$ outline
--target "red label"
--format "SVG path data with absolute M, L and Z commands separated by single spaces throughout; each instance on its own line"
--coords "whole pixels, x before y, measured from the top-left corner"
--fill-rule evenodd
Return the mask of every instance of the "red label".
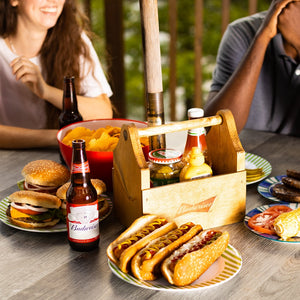
M 73 174 L 80 173 L 90 173 L 90 170 L 88 161 L 85 162 L 81 164 L 74 164 L 73 162 L 72 167 L 71 173 Z

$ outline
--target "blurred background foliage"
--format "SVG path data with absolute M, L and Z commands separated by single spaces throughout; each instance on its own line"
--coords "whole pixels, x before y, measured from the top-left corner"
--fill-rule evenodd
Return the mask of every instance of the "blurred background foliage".
M 140 16 L 139 1 L 135 0 L 123 0 L 124 41 L 126 105 L 127 113 L 127 118 L 141 120 L 145 119 L 144 96 L 143 55 Z M 176 64 L 177 70 L 176 75 L 178 87 L 176 91 L 177 103 L 177 120 L 186 119 L 186 111 L 193 98 L 194 92 L 194 28 L 195 20 L 194 15 L 195 11 L 194 6 L 194 1 L 188 0 L 178 0 L 177 5 L 178 14 L 177 17 L 177 60 Z M 221 38 L 221 14 L 222 0 L 208 0 L 204 2 L 204 13 L 203 44 L 202 48 L 203 54 L 202 64 L 203 82 L 203 102 L 205 102 L 209 88 L 218 48 Z M 168 0 L 158 0 L 162 66 L 165 113 L 166 120 L 168 120 L 169 108 L 168 110 L 169 63 L 168 54 L 169 50 L 168 9 Z M 105 65 L 105 42 L 104 37 L 105 33 L 104 22 L 104 6 L 103 1 L 95 0 L 91 0 L 92 15 L 92 30 L 101 38 L 94 41 L 95 47 L 103 64 Z M 243 17 L 248 15 L 248 1 L 231 0 L 230 9 L 230 21 Z M 271 0 L 258 0 L 257 7 L 257 11 L 261 11 L 266 10 L 269 6 Z

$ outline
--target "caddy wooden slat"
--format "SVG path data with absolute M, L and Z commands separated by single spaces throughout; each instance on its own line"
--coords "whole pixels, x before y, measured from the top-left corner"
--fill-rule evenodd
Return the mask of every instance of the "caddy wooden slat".
M 137 129 L 134 124 L 130 125 L 123 125 L 119 142 L 114 152 L 113 171 L 113 190 L 114 208 L 121 223 L 128 226 L 137 218 L 145 214 L 155 214 L 175 220 L 178 225 L 190 221 L 200 224 L 205 228 L 209 228 L 238 222 L 243 220 L 245 214 L 246 192 L 245 153 L 238 136 L 233 116 L 229 110 L 221 110 L 215 116 L 163 125 Z M 209 154 L 214 174 L 210 177 L 186 182 L 182 182 L 158 187 L 150 188 L 150 172 L 139 141 L 139 137 L 147 137 L 159 134 L 164 134 L 186 130 L 200 127 L 210 127 L 206 138 Z

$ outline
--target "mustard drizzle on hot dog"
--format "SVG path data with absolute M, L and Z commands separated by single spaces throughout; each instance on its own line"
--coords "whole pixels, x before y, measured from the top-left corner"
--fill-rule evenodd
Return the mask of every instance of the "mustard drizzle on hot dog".
M 178 228 L 175 229 L 171 231 L 166 235 L 161 237 L 157 242 L 148 247 L 147 247 L 142 251 L 141 256 L 142 261 L 151 259 L 159 250 L 167 246 L 176 240 L 190 230 L 194 225 L 191 221 L 187 223 L 182 225 Z
M 222 231 L 220 231 L 211 230 L 206 232 L 205 236 L 203 236 L 200 238 L 197 236 L 192 239 L 193 241 L 190 245 L 190 247 L 182 247 L 173 253 L 177 252 L 176 253 L 172 259 L 169 267 L 172 272 L 174 272 L 175 266 L 178 261 L 183 258 L 186 254 L 199 250 L 212 243 L 216 240 L 222 235 Z
M 132 245 L 158 228 L 162 227 L 164 225 L 168 222 L 165 218 L 157 218 L 152 222 L 144 227 L 144 228 L 140 230 L 122 242 L 120 243 L 115 247 L 114 246 L 113 252 L 116 258 L 119 259 L 123 251 L 127 249 L 128 247 Z

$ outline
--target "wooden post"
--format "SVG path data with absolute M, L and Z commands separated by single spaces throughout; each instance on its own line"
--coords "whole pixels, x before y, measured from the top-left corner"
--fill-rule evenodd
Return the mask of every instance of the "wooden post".
M 177 30 L 177 0 L 169 0 L 169 27 L 170 35 L 169 58 L 169 80 L 170 102 L 170 119 L 173 121 L 177 120 L 176 119 L 176 82 L 177 84 L 176 77 L 176 52 Z
M 194 85 L 195 90 L 194 95 L 195 95 L 194 102 L 194 106 L 197 107 L 202 107 L 202 65 L 201 61 L 202 57 L 203 32 L 203 0 L 195 0 L 195 35 L 194 39 L 195 57 L 195 68 L 194 72 L 195 76 L 195 87 Z
M 122 6 L 123 0 L 105 0 L 105 26 L 106 48 L 108 55 L 107 59 L 110 63 L 108 65 L 109 80 L 114 94 L 111 98 L 113 104 L 116 108 L 116 113 L 117 117 L 126 117 L 125 87 L 124 53 L 123 36 L 123 4 Z
M 161 59 L 159 35 L 159 26 L 158 13 L 157 0 L 140 0 L 140 9 L 141 17 L 142 33 L 144 56 L 144 70 L 147 104 L 147 121 L 149 126 L 156 126 L 164 124 L 164 116 L 163 95 L 162 80 Z M 161 148 L 165 148 L 165 138 L 164 134 L 159 136 L 154 136 L 149 138 L 149 150 Z
M 230 0 L 222 0 L 222 21 L 221 30 L 222 36 L 225 31 L 229 23 L 230 17 Z
M 257 12 L 257 0 L 249 0 L 248 7 L 249 15 L 251 15 Z

